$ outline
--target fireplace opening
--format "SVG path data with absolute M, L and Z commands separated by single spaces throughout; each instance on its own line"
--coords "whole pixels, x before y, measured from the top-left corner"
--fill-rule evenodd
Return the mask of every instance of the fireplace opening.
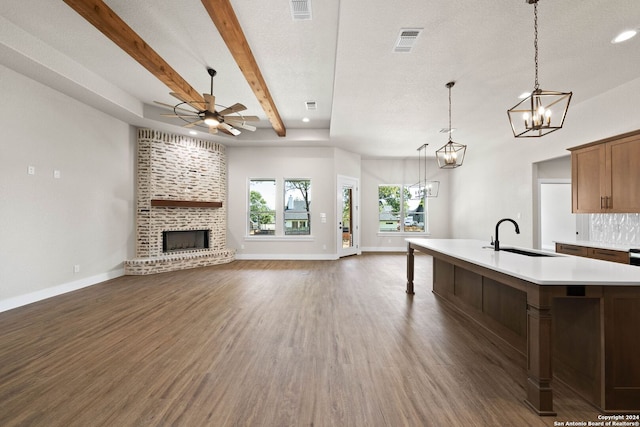
M 187 251 L 205 249 L 209 249 L 209 230 L 179 230 L 175 231 L 163 231 L 163 253 L 182 251 Z

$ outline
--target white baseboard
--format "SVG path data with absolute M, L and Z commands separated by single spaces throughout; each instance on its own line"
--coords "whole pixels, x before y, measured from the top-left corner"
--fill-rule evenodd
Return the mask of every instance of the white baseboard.
M 403 252 L 403 253 L 407 251 L 407 247 L 405 246 L 401 246 L 403 247 L 363 247 L 361 248 L 362 252 Z
M 335 254 L 266 254 L 262 253 L 258 254 L 244 254 L 236 252 L 235 259 L 238 260 L 337 260 L 339 257 Z
M 124 269 L 118 269 L 104 273 L 88 277 L 75 281 L 67 283 L 26 294 L 10 298 L 4 300 L 0 300 L 0 312 L 6 311 L 36 302 L 59 295 L 97 284 L 124 275 Z

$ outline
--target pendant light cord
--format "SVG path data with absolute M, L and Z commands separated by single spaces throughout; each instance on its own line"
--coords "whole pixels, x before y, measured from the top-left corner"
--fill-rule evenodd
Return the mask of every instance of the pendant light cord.
M 451 142 L 451 135 L 452 131 L 451 124 L 451 103 L 452 105 L 451 98 L 451 88 L 453 85 L 451 82 L 449 85 L 448 83 L 449 95 L 449 130 L 448 128 L 449 136 L 449 142 Z
M 537 0 L 534 4 L 534 47 L 535 55 L 534 59 L 535 65 L 535 84 L 534 88 L 535 90 L 539 89 L 538 74 L 538 19 L 537 4 Z

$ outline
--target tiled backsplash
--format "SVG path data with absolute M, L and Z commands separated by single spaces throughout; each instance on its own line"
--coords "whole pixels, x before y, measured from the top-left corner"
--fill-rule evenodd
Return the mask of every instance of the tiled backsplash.
M 628 244 L 633 245 L 640 245 L 640 214 L 635 213 L 631 214 L 589 214 L 589 240 L 599 242 L 624 245 Z

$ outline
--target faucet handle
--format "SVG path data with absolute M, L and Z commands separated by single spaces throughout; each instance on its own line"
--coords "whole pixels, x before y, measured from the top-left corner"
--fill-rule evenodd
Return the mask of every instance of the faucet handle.
M 494 246 L 493 245 L 495 244 L 494 239 L 492 234 L 491 239 L 490 245 Z

